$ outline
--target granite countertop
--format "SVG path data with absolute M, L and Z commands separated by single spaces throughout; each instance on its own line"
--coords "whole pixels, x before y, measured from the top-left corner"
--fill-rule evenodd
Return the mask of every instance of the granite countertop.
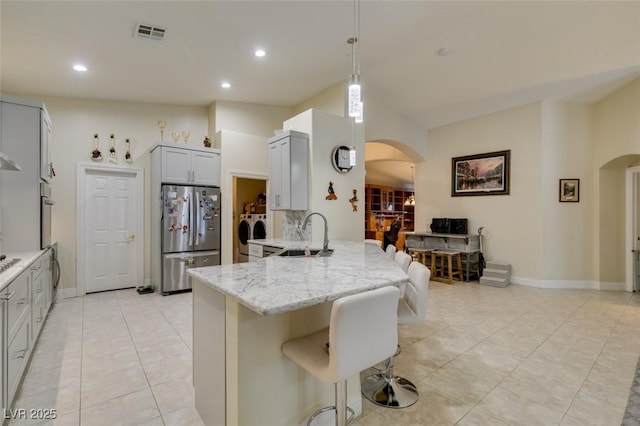
M 254 262 L 215 266 L 189 269 L 188 274 L 220 292 L 233 298 L 250 309 L 262 315 L 273 315 L 291 311 L 338 299 L 344 296 L 391 285 L 399 286 L 409 280 L 408 276 L 376 246 L 362 242 L 330 241 L 329 248 L 335 250 L 331 257 L 266 257 Z M 250 243 L 293 249 L 304 248 L 307 242 L 275 239 L 249 240 Z M 312 243 L 309 248 L 321 248 L 322 243 Z
M 6 258 L 16 258 L 20 260 L 12 265 L 10 268 L 0 273 L 0 291 L 2 291 L 17 277 L 24 271 L 41 255 L 46 251 L 44 250 L 35 250 L 33 251 L 29 251 L 13 253 L 8 253 Z

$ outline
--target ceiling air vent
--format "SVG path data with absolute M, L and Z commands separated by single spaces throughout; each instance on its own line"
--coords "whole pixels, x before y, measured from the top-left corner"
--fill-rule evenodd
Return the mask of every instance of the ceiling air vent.
M 144 24 L 137 22 L 135 27 L 134 36 L 135 37 L 154 40 L 163 40 L 163 39 L 167 30 L 168 29 L 157 26 L 152 25 Z

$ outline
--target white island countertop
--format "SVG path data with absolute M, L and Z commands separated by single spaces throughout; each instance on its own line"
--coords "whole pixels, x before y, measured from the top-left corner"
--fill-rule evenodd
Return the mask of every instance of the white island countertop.
M 7 258 L 20 259 L 6 270 L 0 274 L 0 291 L 3 291 L 10 283 L 30 266 L 31 266 L 36 259 L 46 251 L 44 250 L 32 250 L 34 251 L 29 251 L 10 253 L 7 254 Z
M 362 242 L 330 241 L 329 248 L 335 250 L 330 257 L 267 257 L 254 262 L 233 264 L 189 269 L 189 275 L 216 290 L 233 298 L 246 307 L 262 315 L 273 315 L 296 310 L 322 303 L 332 301 L 344 296 L 391 285 L 399 286 L 409 280 L 407 275 L 375 245 L 367 244 Z M 306 242 L 275 239 L 250 240 L 249 243 L 294 249 L 305 248 Z M 309 248 L 321 248 L 321 244 L 312 243 Z

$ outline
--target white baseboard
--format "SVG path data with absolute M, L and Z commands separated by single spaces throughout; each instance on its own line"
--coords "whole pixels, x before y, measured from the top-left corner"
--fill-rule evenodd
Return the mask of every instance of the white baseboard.
M 625 282 L 600 282 L 599 285 L 599 289 L 605 291 L 627 291 L 626 284 Z
M 586 280 L 543 280 L 512 276 L 511 279 L 511 283 L 516 284 L 539 288 L 552 289 L 585 289 L 609 291 L 626 291 L 626 284 L 623 282 L 605 282 Z
M 77 289 L 75 288 L 66 288 L 64 289 L 58 289 L 56 292 L 56 300 L 69 298 L 73 298 L 77 297 Z

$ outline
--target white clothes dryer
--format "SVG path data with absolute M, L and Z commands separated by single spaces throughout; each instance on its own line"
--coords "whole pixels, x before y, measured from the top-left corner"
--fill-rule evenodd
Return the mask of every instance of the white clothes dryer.
M 241 214 L 239 223 L 238 232 L 239 246 L 237 263 L 248 262 L 249 260 L 249 252 L 248 241 L 252 239 L 263 239 L 267 238 L 267 214 Z

